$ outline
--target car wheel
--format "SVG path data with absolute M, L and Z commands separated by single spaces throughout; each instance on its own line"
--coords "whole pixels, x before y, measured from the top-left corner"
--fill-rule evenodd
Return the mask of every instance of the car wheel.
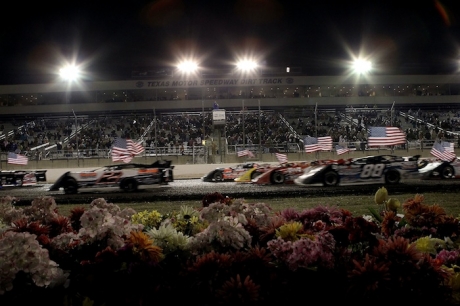
M 78 189 L 78 185 L 76 181 L 72 179 L 68 179 L 64 184 L 64 188 L 63 186 L 64 192 L 66 194 L 73 194 L 77 193 Z
M 388 184 L 398 184 L 400 181 L 400 174 L 398 171 L 392 170 L 390 171 L 388 171 L 385 175 L 385 182 Z
M 137 182 L 133 179 L 128 179 L 122 183 L 122 188 L 123 190 L 128 192 L 132 192 L 136 191 L 138 186 L 137 187 Z
M 220 172 L 215 172 L 213 177 L 214 181 L 219 182 L 223 180 L 222 173 Z
M 332 170 L 325 173 L 323 179 L 323 185 L 326 186 L 334 186 L 338 185 L 339 181 L 339 177 L 338 173 Z
M 283 173 L 276 171 L 272 174 L 271 180 L 273 184 L 283 184 L 285 180 L 285 177 Z
M 253 171 L 251 174 L 251 180 L 257 178 L 255 177 L 259 176 L 260 173 L 256 171 Z
M 449 179 L 454 177 L 454 170 L 452 166 L 448 165 L 444 167 L 443 167 L 441 171 L 441 177 L 444 179 Z
M 23 180 L 19 178 L 15 180 L 15 185 L 19 187 L 23 185 Z

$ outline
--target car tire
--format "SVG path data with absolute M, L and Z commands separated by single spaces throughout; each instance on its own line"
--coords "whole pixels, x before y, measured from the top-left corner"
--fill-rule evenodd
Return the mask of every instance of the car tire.
M 440 172 L 441 172 L 441 177 L 444 179 L 450 179 L 454 177 L 455 175 L 453 167 L 449 165 L 447 165 L 443 167 Z
M 219 172 L 215 172 L 213 176 L 213 180 L 216 182 L 221 182 L 223 179 L 222 173 L 218 171 Z
M 78 186 L 77 182 L 73 179 L 67 179 L 63 185 L 64 193 L 67 194 L 76 194 L 78 191 Z
M 133 192 L 137 191 L 138 187 L 138 186 L 137 182 L 133 179 L 128 179 L 124 181 L 123 181 L 121 186 L 121 190 L 122 189 L 127 192 Z
M 323 185 L 326 186 L 337 186 L 339 182 L 339 177 L 338 173 L 332 170 L 326 172 L 323 177 Z
M 395 170 L 389 170 L 385 175 L 385 183 L 388 184 L 392 185 L 397 184 L 400 182 L 401 177 L 399 172 Z
M 285 180 L 285 177 L 283 173 L 278 171 L 276 171 L 272 173 L 271 180 L 273 184 L 283 184 Z

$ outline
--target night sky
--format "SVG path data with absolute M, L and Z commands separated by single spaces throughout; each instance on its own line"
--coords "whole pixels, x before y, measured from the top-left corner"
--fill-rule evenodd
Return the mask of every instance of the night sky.
M 179 59 L 192 57 L 200 62 L 200 66 L 216 68 L 231 65 L 235 59 L 250 55 L 265 66 L 278 67 L 284 66 L 301 67 L 305 75 L 338 75 L 344 72 L 346 62 L 361 55 L 372 61 L 377 74 L 441 74 L 458 72 L 460 37 L 460 1 L 427 0 L 407 1 L 341 1 L 221 0 L 190 0 L 122 1 L 70 1 L 59 2 L 21 1 L 12 2 L 2 10 L 0 34 L 0 84 L 43 83 L 51 81 L 62 63 L 76 61 L 86 71 L 88 80 L 107 80 L 130 79 L 132 70 L 145 70 L 174 65 Z

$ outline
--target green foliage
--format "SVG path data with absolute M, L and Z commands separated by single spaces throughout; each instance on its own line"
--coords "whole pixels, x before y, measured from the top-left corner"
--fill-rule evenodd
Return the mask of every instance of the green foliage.
M 369 211 L 371 214 L 375 219 L 376 220 L 380 223 L 384 220 L 383 219 L 381 215 L 375 210 L 376 209 L 372 207 L 368 207 Z

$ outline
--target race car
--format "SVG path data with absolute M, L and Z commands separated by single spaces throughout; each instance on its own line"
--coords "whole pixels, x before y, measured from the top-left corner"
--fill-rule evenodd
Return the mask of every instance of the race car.
M 46 182 L 47 178 L 46 179 L 46 174 L 47 170 L 14 170 L 10 171 L 4 170 L 6 171 L 0 171 L 0 187 L 6 187 L 10 186 L 15 187 L 26 186 L 30 186 L 35 185 L 40 182 Z
M 253 162 L 248 162 L 246 163 L 239 164 L 233 167 L 222 168 L 222 167 L 214 169 L 200 179 L 205 182 L 218 182 L 233 181 L 248 171 L 252 174 L 249 176 L 253 178 L 260 173 L 256 170 L 261 167 L 263 168 L 268 165 L 261 165 L 257 163 Z
M 389 185 L 393 184 L 397 184 L 403 179 L 413 179 L 420 178 L 418 163 L 420 155 L 405 157 L 390 155 L 377 155 L 357 158 L 330 160 L 324 163 L 319 161 L 306 168 L 304 173 L 295 179 L 294 183 L 299 186 L 318 185 L 329 186 L 371 184 L 384 183 Z
M 422 161 L 424 162 L 419 163 L 419 172 L 421 175 L 421 179 L 456 179 L 460 178 L 460 160 L 457 156 L 453 161 L 442 161 L 438 159 L 427 159 Z
M 127 191 L 136 191 L 140 186 L 157 185 L 166 185 L 170 182 L 174 182 L 173 171 L 174 167 L 169 160 L 159 160 L 149 165 L 133 163 L 109 165 L 89 171 L 74 172 L 69 171 L 60 176 L 56 181 L 49 189 L 49 191 L 57 191 L 62 188 L 65 194 L 73 194 L 83 190 L 103 188 L 118 188 Z
M 310 162 L 286 162 L 280 164 L 277 166 L 271 166 L 270 168 L 266 168 L 261 174 L 251 179 L 252 183 L 261 185 L 265 185 L 294 184 L 294 180 L 298 177 L 303 174 L 306 168 L 310 166 Z M 237 179 L 234 180 L 237 181 Z

